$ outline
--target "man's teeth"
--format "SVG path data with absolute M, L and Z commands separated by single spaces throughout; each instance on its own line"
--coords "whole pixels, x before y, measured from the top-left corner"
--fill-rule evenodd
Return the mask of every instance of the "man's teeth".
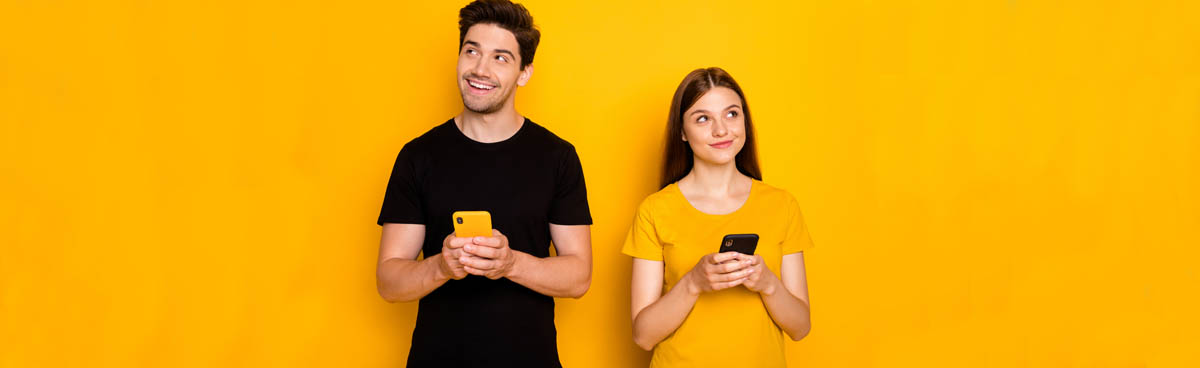
M 482 89 L 489 90 L 495 88 L 494 86 L 489 86 L 472 82 L 469 81 L 469 83 L 472 87 Z

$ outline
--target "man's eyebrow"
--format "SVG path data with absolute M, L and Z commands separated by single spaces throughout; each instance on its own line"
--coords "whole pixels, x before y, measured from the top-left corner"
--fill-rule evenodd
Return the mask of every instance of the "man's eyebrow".
M 515 58 L 515 54 L 511 51 L 506 49 L 495 49 L 493 52 L 506 54 L 510 56 L 510 58 Z M 471 46 L 479 48 L 483 48 L 480 44 L 474 41 L 468 40 L 462 45 L 467 46 Z
M 508 55 L 511 57 L 515 58 L 514 53 L 506 49 L 495 49 L 494 51 L 498 53 L 503 53 Z

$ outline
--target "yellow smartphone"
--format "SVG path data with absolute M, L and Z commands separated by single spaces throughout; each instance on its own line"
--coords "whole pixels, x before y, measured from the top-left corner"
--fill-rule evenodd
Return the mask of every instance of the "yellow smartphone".
M 470 237 L 481 236 L 488 237 L 492 236 L 492 227 L 490 213 L 486 211 L 457 211 L 452 214 L 452 219 L 456 237 Z

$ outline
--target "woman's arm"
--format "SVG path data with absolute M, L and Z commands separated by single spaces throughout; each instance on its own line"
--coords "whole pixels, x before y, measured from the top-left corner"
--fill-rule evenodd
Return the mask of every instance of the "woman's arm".
M 742 283 L 750 272 L 749 261 L 739 261 L 735 252 L 705 255 L 675 286 L 664 295 L 662 291 L 664 268 L 664 262 L 634 258 L 632 276 L 632 308 L 634 341 L 640 347 L 646 350 L 651 350 L 660 342 L 675 331 L 684 321 L 701 293 L 719 290 L 736 286 Z
M 782 280 L 766 267 L 761 256 L 742 256 L 742 258 L 753 262 L 751 274 L 743 284 L 749 289 L 759 293 L 768 312 L 777 325 L 789 335 L 794 341 L 798 341 L 805 337 L 811 330 L 811 324 L 809 302 L 803 257 L 803 252 L 783 255 L 780 270 Z

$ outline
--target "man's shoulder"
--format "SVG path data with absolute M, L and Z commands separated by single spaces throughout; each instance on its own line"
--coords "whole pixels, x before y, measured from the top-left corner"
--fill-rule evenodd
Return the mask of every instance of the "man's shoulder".
M 453 118 L 440 124 L 436 125 L 421 135 L 411 140 L 404 145 L 404 150 L 417 151 L 425 151 L 445 144 L 445 140 L 449 138 L 448 132 L 448 128 L 453 127 Z
M 550 152 L 574 152 L 575 148 L 570 142 L 562 138 L 553 132 L 541 125 L 527 118 L 525 123 L 529 124 L 528 131 L 528 136 L 532 139 L 538 141 L 546 147 Z

